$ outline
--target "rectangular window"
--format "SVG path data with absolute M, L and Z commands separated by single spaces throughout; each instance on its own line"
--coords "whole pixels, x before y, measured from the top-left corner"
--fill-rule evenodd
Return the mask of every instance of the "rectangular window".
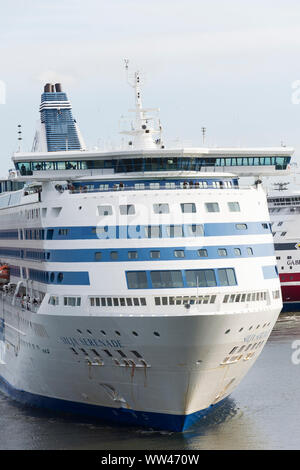
M 128 251 L 128 259 L 138 259 L 138 255 L 137 251 Z
M 249 256 L 253 256 L 253 249 L 251 247 L 247 247 L 247 253 Z
M 199 249 L 197 252 L 199 257 L 208 257 L 208 253 L 206 249 Z
M 183 258 L 185 257 L 185 253 L 184 250 L 174 250 L 174 256 L 177 258 Z
M 165 203 L 159 203 L 157 204 L 153 204 L 153 207 L 154 213 L 159 214 L 164 214 L 169 213 L 169 204 Z
M 236 224 L 235 226 L 237 230 L 247 230 L 247 225 L 245 224 Z
M 187 270 L 185 271 L 186 277 L 186 282 L 188 287 L 213 287 L 217 285 L 214 270 Z
M 132 306 L 132 299 L 130 298 L 126 298 L 127 307 L 128 306 Z
M 234 270 L 233 268 L 226 268 L 222 269 L 218 269 L 218 273 L 220 285 L 225 286 L 230 286 L 237 285 L 237 283 Z
M 120 214 L 123 215 L 134 215 L 135 213 L 135 206 L 131 204 L 127 204 L 129 205 L 121 205 L 119 206 Z
M 180 204 L 182 213 L 195 213 L 196 211 L 196 207 L 195 203 L 182 203 Z
M 220 212 L 219 205 L 217 202 L 213 202 L 211 203 L 205 203 L 206 211 L 209 212 Z
M 170 226 L 166 226 L 166 230 L 167 236 L 171 238 L 178 237 L 183 237 L 183 229 L 182 225 L 168 225 Z
M 112 206 L 108 205 L 100 205 L 102 206 L 98 206 L 98 215 L 101 216 L 105 216 L 112 215 Z
M 219 248 L 221 249 L 218 249 L 218 255 L 223 257 L 227 256 L 227 250 L 223 248 Z
M 202 224 L 193 224 L 189 225 L 186 225 L 186 230 L 187 236 L 195 237 L 204 235 L 204 228 Z
M 95 252 L 95 261 L 100 261 L 102 257 L 102 252 Z
M 48 302 L 51 305 L 59 305 L 59 297 L 55 296 L 50 296 Z
M 150 276 L 151 274 L 152 287 L 155 288 L 178 288 L 183 287 L 183 280 L 181 271 L 177 271 L 173 270 L 175 271 L 151 271 Z
M 228 202 L 228 207 L 230 212 L 240 212 L 240 207 L 239 202 Z
M 158 250 L 154 250 L 156 251 L 150 251 L 150 258 L 155 259 L 159 259 L 160 257 L 160 251 Z
M 71 307 L 80 306 L 81 304 L 81 298 L 79 297 L 64 297 L 64 306 L 73 306 Z
M 111 250 L 110 255 L 111 260 L 118 260 L 118 252 L 116 251 L 112 251 Z
M 128 286 L 129 289 L 147 289 L 148 287 L 147 276 L 145 271 L 132 271 L 126 273 Z
M 234 252 L 235 256 L 241 256 L 241 250 L 238 248 L 234 248 Z
M 161 236 L 161 227 L 159 226 L 145 226 L 145 234 L 146 238 L 160 238 Z

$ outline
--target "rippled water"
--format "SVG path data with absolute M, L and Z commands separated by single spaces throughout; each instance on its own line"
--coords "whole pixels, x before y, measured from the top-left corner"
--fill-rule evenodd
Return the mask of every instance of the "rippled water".
M 237 389 L 221 406 L 188 431 L 182 434 L 167 432 L 148 431 L 143 429 L 111 426 L 59 415 L 22 406 L 0 393 L 0 450 L 9 449 L 51 450 L 55 449 L 138 450 L 178 450 L 190 449 L 194 450 L 207 449 L 300 449 L 300 365 L 292 363 L 292 354 L 296 352 L 292 347 L 293 342 L 300 338 L 300 314 L 280 317 L 265 348 L 253 367 Z

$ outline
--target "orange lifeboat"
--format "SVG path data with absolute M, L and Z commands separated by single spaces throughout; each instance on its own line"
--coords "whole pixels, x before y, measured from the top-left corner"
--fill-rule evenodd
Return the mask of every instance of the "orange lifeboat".
M 7 264 L 2 264 L 4 265 L 0 265 L 0 284 L 6 284 L 9 282 L 10 278 L 10 274 L 9 267 Z

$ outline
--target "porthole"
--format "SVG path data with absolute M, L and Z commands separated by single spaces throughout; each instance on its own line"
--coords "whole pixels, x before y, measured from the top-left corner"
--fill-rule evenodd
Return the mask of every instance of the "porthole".
M 252 326 L 250 326 L 249 329 L 250 330 L 254 327 Z
M 92 334 L 92 333 L 88 328 L 87 331 L 91 336 Z
M 230 329 L 229 329 L 225 331 L 225 334 L 228 334 L 230 331 Z
M 82 334 L 82 331 L 79 329 L 76 330 L 76 331 L 81 334 Z
M 115 333 L 119 336 L 121 336 L 121 333 L 119 331 L 115 331 Z
M 78 210 L 81 210 L 82 208 L 82 206 L 80 206 L 79 205 Z
M 243 327 L 241 328 L 240 328 L 239 332 L 243 331 Z
M 138 333 L 134 331 L 132 331 L 132 334 L 136 336 L 138 336 Z
M 159 333 L 155 331 L 153 334 L 158 337 L 161 335 Z
M 106 335 L 106 332 L 103 330 L 101 330 L 101 333 L 104 335 Z

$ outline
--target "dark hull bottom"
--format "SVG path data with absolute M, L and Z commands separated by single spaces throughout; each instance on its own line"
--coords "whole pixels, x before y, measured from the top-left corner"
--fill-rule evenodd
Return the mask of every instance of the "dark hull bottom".
M 212 410 L 218 407 L 223 400 L 216 405 L 212 405 L 206 409 L 187 415 L 175 415 L 159 413 L 137 411 L 120 408 L 115 408 L 105 407 L 75 402 L 42 396 L 16 389 L 9 384 L 4 378 L 0 377 L 0 390 L 20 403 L 36 407 L 79 416 L 83 416 L 120 425 L 140 426 L 154 429 L 181 432 L 186 430 Z

